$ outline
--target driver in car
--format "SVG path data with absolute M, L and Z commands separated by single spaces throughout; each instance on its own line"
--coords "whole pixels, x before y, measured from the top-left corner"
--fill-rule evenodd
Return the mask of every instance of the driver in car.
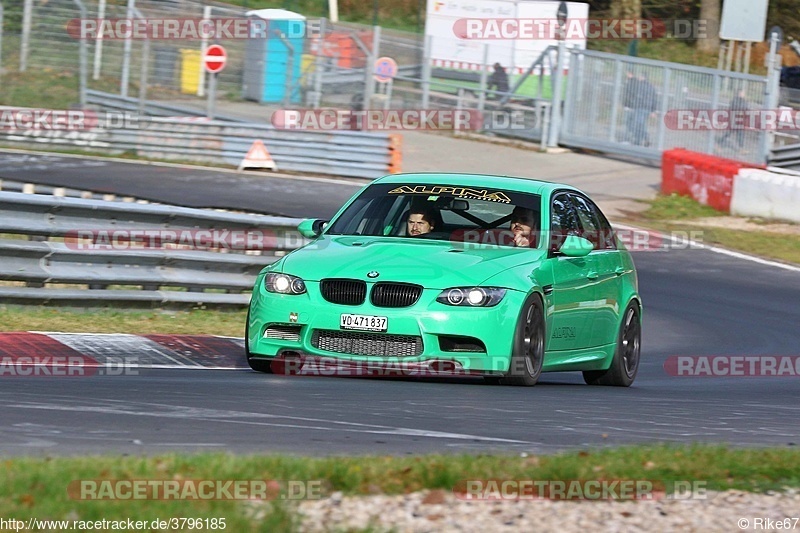
M 413 209 L 408 213 L 407 224 L 407 236 L 414 236 L 414 237 L 429 233 L 434 230 L 435 224 L 435 217 L 433 211 L 426 209 Z
M 521 247 L 531 247 L 535 241 L 534 229 L 536 226 L 536 219 L 533 210 L 518 206 L 513 209 L 511 216 L 510 229 L 514 235 L 513 238 L 514 246 Z

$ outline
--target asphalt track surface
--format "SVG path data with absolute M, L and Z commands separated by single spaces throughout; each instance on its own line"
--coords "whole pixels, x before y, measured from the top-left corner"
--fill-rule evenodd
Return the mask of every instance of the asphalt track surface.
M 664 363 L 673 355 L 729 355 L 800 356 L 800 273 L 703 250 L 635 253 L 644 305 L 643 361 L 635 386 L 625 389 L 586 386 L 578 373 L 545 374 L 534 389 L 489 386 L 474 380 L 395 380 L 358 378 L 269 376 L 245 370 L 144 369 L 136 376 L 68 378 L 0 377 L 0 453 L 7 455 L 65 455 L 93 453 L 151 454 L 175 451 L 281 452 L 316 455 L 343 454 L 396 454 L 476 452 L 517 452 L 544 453 L 570 449 L 638 443 L 718 442 L 746 446 L 792 446 L 800 443 L 799 377 L 674 377 L 665 372 Z
M 106 160 L 53 155 L 14 153 L 0 150 L 0 179 L 108 193 L 187 207 L 228 209 L 299 218 L 330 218 L 353 195 L 364 180 L 288 177 L 273 177 L 268 174 L 254 173 L 238 173 L 230 171 L 154 164 L 146 165 Z
M 579 374 L 545 374 L 537 387 L 526 389 L 483 385 L 481 380 L 399 380 L 350 378 L 269 376 L 245 370 L 140 369 L 139 375 L 74 378 L 0 377 L 0 454 L 12 455 L 111 453 L 159 453 L 169 451 L 285 452 L 318 455 L 485 451 L 542 453 L 582 447 L 661 442 L 722 442 L 731 444 L 788 446 L 800 443 L 798 394 L 800 377 L 674 377 L 663 366 L 671 355 L 715 355 L 800 356 L 800 273 L 703 250 L 635 253 L 644 305 L 643 360 L 637 380 L 630 390 L 585 386 Z M 344 181 L 245 176 L 220 171 L 141 165 L 49 155 L 25 155 L 0 152 L 0 178 L 98 191 L 196 207 L 222 207 L 298 217 L 329 217 L 356 189 Z M 116 355 L 126 356 L 123 345 Z

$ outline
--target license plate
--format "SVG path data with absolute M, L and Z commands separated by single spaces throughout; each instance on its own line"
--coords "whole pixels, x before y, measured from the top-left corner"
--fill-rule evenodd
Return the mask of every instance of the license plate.
M 352 314 L 342 314 L 340 320 L 340 329 L 353 329 L 375 331 L 386 332 L 388 325 L 388 318 L 381 316 L 362 315 Z

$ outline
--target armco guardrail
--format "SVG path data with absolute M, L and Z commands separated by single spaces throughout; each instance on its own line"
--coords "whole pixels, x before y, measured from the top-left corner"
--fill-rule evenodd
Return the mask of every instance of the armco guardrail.
M 781 146 L 777 146 L 772 149 L 770 160 L 770 165 L 795 170 L 800 170 L 800 143 L 793 144 L 788 144 Z
M 397 134 L 349 131 L 299 131 L 279 130 L 269 125 L 240 122 L 193 120 L 182 118 L 148 117 L 139 120 L 129 116 L 127 120 L 110 122 L 100 121 L 96 127 L 84 130 L 0 128 L 0 143 L 38 148 L 44 145 L 74 148 L 118 154 L 127 152 L 148 158 L 187 161 L 238 166 L 256 141 L 262 141 L 280 170 L 374 179 L 382 174 L 400 172 L 401 150 L 401 136 Z
M 88 89 L 87 94 L 87 102 L 89 106 L 97 107 L 104 111 L 116 111 L 137 115 L 140 108 L 138 98 L 129 97 Z M 206 116 L 194 108 L 151 101 L 146 101 L 144 108 L 144 113 L 149 116 L 166 117 L 201 117 Z M 217 120 L 232 122 L 247 122 L 242 119 L 224 114 L 216 113 Z
M 159 205 L 143 205 L 6 192 L 0 192 L 0 233 L 20 236 L 0 239 L 0 280 L 19 283 L 0 286 L 0 298 L 4 301 L 32 302 L 145 304 L 156 305 L 171 304 L 246 305 L 257 273 L 281 254 L 306 242 L 296 231 L 297 219 L 241 214 Z M 258 248 L 256 253 L 245 248 Z

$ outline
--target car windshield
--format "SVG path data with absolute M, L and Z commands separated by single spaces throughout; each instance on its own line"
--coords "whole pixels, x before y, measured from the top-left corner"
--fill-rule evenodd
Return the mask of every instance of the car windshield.
M 541 227 L 541 199 L 539 195 L 492 188 L 426 184 L 375 184 L 364 190 L 359 196 L 328 228 L 325 233 L 329 235 L 350 235 L 383 236 L 403 238 L 418 238 L 511 246 L 515 246 L 513 229 L 520 231 L 516 224 L 525 226 L 532 248 L 537 246 L 536 237 Z

